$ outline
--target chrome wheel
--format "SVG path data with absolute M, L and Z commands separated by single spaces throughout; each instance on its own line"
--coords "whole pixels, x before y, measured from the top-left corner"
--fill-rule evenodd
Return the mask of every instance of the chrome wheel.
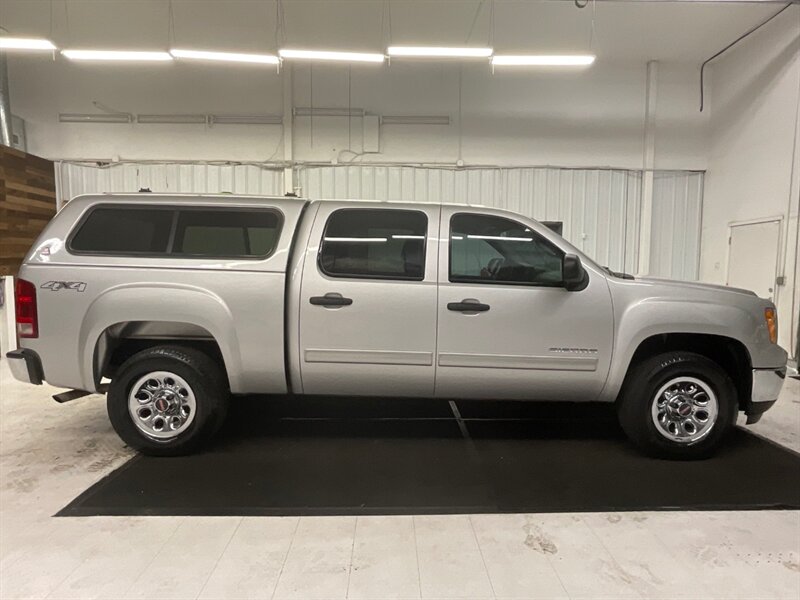
M 671 441 L 683 444 L 689 444 L 701 440 L 712 430 L 718 415 L 718 401 L 716 395 L 708 384 L 699 379 L 691 377 L 676 377 L 661 387 L 655 396 L 651 409 L 652 418 L 658 432 Z
M 128 407 L 131 418 L 139 430 L 149 437 L 159 440 L 166 440 L 174 438 L 186 429 L 194 419 L 196 408 L 196 401 L 194 393 L 188 383 L 178 375 L 165 371 L 154 371 L 138 379 L 130 389 L 128 397 Z

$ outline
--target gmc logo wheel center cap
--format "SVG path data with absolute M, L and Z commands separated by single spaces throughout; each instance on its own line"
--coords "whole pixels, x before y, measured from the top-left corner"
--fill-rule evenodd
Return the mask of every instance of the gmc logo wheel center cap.
M 680 396 L 673 399 L 670 403 L 669 407 L 671 415 L 683 418 L 690 416 L 692 412 L 692 407 L 691 403 L 681 396 Z
M 164 391 L 159 394 L 155 400 L 154 405 L 157 410 L 161 413 L 165 413 L 171 410 L 175 406 L 176 402 L 174 393 L 170 391 Z

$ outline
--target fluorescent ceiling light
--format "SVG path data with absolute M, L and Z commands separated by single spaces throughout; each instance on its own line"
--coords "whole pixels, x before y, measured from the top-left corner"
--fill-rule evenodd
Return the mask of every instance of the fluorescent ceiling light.
M 282 123 L 282 115 L 209 115 L 209 124 L 230 124 L 253 125 L 262 125 L 269 124 L 278 125 Z
M 54 44 L 48 40 L 36 38 L 26 38 L 4 37 L 0 36 L 0 48 L 5 49 L 36 50 L 55 50 L 56 48 Z
M 280 58 L 289 59 L 315 60 L 332 61 L 361 62 L 382 63 L 386 57 L 382 54 L 350 52 L 310 50 L 279 49 Z
M 394 116 L 386 115 L 381 118 L 381 123 L 385 125 L 450 125 L 450 116 L 408 116 L 402 115 Z
M 499 66 L 585 66 L 590 65 L 595 61 L 595 56 L 591 55 L 495 55 L 492 59 L 492 65 Z
M 202 114 L 140 114 L 137 117 L 137 122 L 141 124 L 206 124 L 206 116 Z
M 176 49 L 171 49 L 169 52 L 174 58 L 233 62 L 246 63 L 269 64 L 275 65 L 279 64 L 280 60 L 277 56 L 266 54 L 255 54 L 222 52 Z
M 133 115 L 126 113 L 102 113 L 88 114 L 66 113 L 59 113 L 59 122 L 66 123 L 133 123 Z
M 62 50 L 62 54 L 68 58 L 74 60 L 115 61 L 171 61 L 172 57 L 168 52 L 145 51 L 96 50 Z
M 487 58 L 492 55 L 493 49 L 482 47 L 434 47 L 412 46 L 390 46 L 387 50 L 388 55 L 394 57 L 417 57 L 421 58 L 425 57 L 448 58 Z

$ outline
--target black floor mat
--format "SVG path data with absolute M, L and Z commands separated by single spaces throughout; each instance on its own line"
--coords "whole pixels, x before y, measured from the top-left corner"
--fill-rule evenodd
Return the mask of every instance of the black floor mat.
M 134 458 L 80 495 L 58 514 L 62 516 L 118 515 L 316 515 L 608 511 L 678 509 L 700 510 L 727 509 L 800 508 L 800 455 L 737 428 L 716 458 L 693 462 L 673 462 L 645 458 L 623 438 L 610 406 L 535 403 L 457 402 L 458 421 L 449 402 L 437 400 L 288 398 L 254 397 L 234 400 L 227 423 L 216 442 L 203 453 L 181 458 Z

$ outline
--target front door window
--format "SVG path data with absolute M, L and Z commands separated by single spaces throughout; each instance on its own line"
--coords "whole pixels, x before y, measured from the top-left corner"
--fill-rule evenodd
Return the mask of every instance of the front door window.
M 562 266 L 563 252 L 527 227 L 512 220 L 496 216 L 462 213 L 452 216 L 450 231 L 450 250 L 449 281 L 456 283 L 505 284 L 561 287 L 562 283 Z

